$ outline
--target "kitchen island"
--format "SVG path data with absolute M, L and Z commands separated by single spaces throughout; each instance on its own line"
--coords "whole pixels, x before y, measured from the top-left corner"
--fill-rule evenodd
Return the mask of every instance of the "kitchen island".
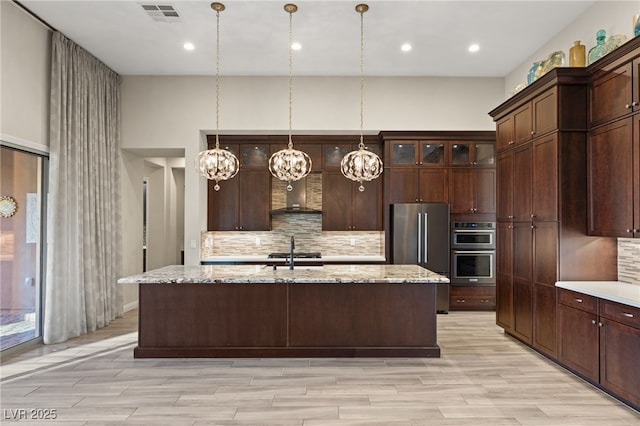
M 135 358 L 178 357 L 354 357 L 358 356 L 403 357 L 440 357 L 436 336 L 436 284 L 449 281 L 445 277 L 415 265 L 328 265 L 311 269 L 297 268 L 234 265 L 230 266 L 169 266 L 145 273 L 120 279 L 119 284 L 139 284 L 139 328 L 138 345 L 134 350 Z

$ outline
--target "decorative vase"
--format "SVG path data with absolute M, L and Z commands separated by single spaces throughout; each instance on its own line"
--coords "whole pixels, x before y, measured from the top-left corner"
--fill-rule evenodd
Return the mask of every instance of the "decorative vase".
M 535 79 L 536 72 L 540 64 L 539 62 L 534 62 L 533 66 L 529 69 L 527 76 L 527 84 L 532 84 Z
M 574 42 L 574 46 L 569 49 L 570 63 L 570 67 L 584 67 L 586 63 L 586 48 L 579 40 Z
M 640 35 L 640 13 L 633 16 L 633 22 L 634 36 L 636 36 Z
M 606 34 L 605 30 L 599 30 L 596 34 L 596 38 L 597 44 L 589 50 L 588 57 L 588 63 L 589 65 L 605 55 L 607 53 L 605 43 Z

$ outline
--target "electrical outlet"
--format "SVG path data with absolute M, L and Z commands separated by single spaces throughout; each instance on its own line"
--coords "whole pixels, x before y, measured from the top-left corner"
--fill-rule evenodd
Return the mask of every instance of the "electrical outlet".
M 197 245 L 196 240 L 190 240 L 190 245 L 191 249 L 196 249 L 197 247 Z
M 350 240 L 350 244 L 351 246 L 355 246 L 356 244 L 356 240 L 355 238 L 351 238 Z

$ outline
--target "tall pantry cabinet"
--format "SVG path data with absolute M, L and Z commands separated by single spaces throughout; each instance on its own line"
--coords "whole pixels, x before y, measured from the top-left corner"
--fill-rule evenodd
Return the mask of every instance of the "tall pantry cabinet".
M 496 322 L 508 333 L 552 358 L 557 358 L 556 313 L 556 295 L 555 282 L 562 280 L 617 280 L 616 239 L 587 236 L 587 92 L 588 75 L 585 68 L 556 68 L 490 112 L 496 124 L 497 176 L 497 249 Z

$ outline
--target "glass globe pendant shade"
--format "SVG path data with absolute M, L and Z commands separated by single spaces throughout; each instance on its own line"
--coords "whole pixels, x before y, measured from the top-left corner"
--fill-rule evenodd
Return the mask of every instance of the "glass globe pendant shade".
M 215 149 L 211 149 L 200 152 L 197 156 L 195 162 L 196 171 L 205 178 L 216 181 L 214 188 L 217 192 L 220 188 L 218 182 L 233 178 L 238 173 L 239 167 L 239 162 L 236 156 L 228 150 L 221 149 L 216 145 Z
M 362 143 L 357 151 L 352 151 L 345 155 L 341 162 L 341 173 L 347 178 L 353 181 L 360 183 L 359 190 L 362 193 L 365 189 L 362 183 L 364 181 L 371 181 L 378 178 L 383 171 L 383 163 L 379 156 L 372 152 L 365 149 Z
M 280 150 L 272 155 L 269 160 L 269 169 L 272 175 L 277 178 L 288 183 L 287 190 L 290 191 L 293 189 L 291 182 L 300 180 L 305 177 L 310 173 L 312 165 L 312 161 L 307 153 L 294 149 L 290 143 L 288 148 Z

